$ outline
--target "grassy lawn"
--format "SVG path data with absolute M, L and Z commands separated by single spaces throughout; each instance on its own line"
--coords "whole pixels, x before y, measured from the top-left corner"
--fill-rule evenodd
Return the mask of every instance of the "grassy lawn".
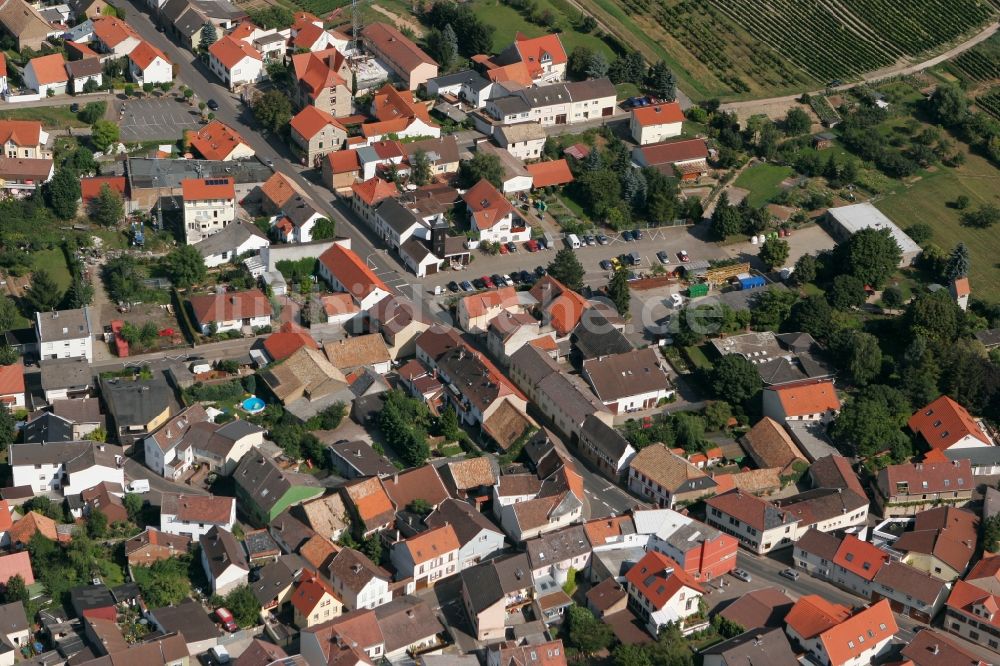
M 556 0 L 539 0 L 538 4 L 539 10 L 549 9 L 559 18 L 555 27 L 551 29 L 531 23 L 516 10 L 495 0 L 476 0 L 472 4 L 474 13 L 487 24 L 495 27 L 493 39 L 493 50 L 497 53 L 511 44 L 516 33 L 521 32 L 530 38 L 561 30 L 561 40 L 568 55 L 576 46 L 583 46 L 604 54 L 610 61 L 614 59 L 614 54 L 608 45 L 595 34 L 583 34 L 574 30 L 570 23 L 572 15 L 567 15 L 562 5 Z
M 767 164 L 759 164 L 745 170 L 737 179 L 734 184 L 737 187 L 749 190 L 748 203 L 754 207 L 762 206 L 779 193 L 779 187 L 781 182 L 793 174 L 792 167 Z
M 1000 302 L 1000 291 L 994 287 L 1000 283 L 1000 264 L 996 263 L 1000 251 L 1000 236 L 995 229 L 977 229 L 961 226 L 961 212 L 947 205 L 961 195 L 967 195 L 972 201 L 971 208 L 987 203 L 1000 205 L 1000 195 L 997 188 L 1000 172 L 984 158 L 970 153 L 964 166 L 955 169 L 942 167 L 908 186 L 879 200 L 875 205 L 902 229 L 918 222 L 928 223 L 934 230 L 932 242 L 947 251 L 963 240 L 970 250 L 971 264 L 970 280 L 976 297 L 991 302 Z
M 86 123 L 79 120 L 75 114 L 70 111 L 69 106 L 56 106 L 52 107 L 44 107 L 15 109 L 0 111 L 0 119 L 27 120 L 37 120 L 42 122 L 43 126 L 50 129 L 63 129 L 67 127 L 89 127 Z
M 67 289 L 71 282 L 71 277 L 61 248 L 51 248 L 53 249 L 39 251 L 33 254 L 33 264 L 35 270 L 45 269 L 58 285 L 61 290 Z
M 701 347 L 697 346 L 690 346 L 684 348 L 685 355 L 689 361 L 695 368 L 709 370 L 713 367 L 713 365 Z

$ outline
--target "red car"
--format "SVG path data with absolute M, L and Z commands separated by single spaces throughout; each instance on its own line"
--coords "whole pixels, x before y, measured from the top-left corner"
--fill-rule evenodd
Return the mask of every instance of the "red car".
M 495 287 L 494 283 L 490 277 L 485 275 L 480 278 L 483 282 L 487 289 L 491 289 Z
M 689 257 L 686 251 L 682 250 L 677 253 L 677 255 L 681 262 L 686 262 L 690 261 Z
M 509 250 L 505 244 L 500 244 L 499 249 L 499 253 L 503 255 L 504 255 L 508 254 Z
M 536 240 L 532 239 L 525 242 L 525 248 L 530 252 L 535 252 L 539 250 L 538 244 Z

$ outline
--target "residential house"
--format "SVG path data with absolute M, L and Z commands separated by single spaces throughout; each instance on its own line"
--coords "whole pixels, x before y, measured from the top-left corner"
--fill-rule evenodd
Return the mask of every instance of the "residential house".
M 386 640 L 378 623 L 374 611 L 366 610 L 348 613 L 328 622 L 301 630 L 301 653 L 307 663 L 316 666 L 340 664 L 351 666 L 359 666 L 372 663 L 381 659 L 385 653 Z
M 13 576 L 20 576 L 28 587 L 36 582 L 32 569 L 30 553 L 25 549 L 5 555 L 0 555 L 0 582 L 6 584 Z M 24 538 L 20 538 L 12 531 L 10 537 L 11 543 L 14 547 L 19 543 L 26 547 L 34 530 L 29 534 L 23 534 Z M 45 517 L 34 512 L 30 512 L 15 524 L 15 528 L 26 520 L 30 522 L 37 516 L 45 520 Z M 55 541 L 55 532 L 54 525 L 50 525 L 50 530 L 42 530 L 43 535 Z M 52 519 L 46 519 L 50 524 Z
M 93 359 L 93 331 L 90 321 L 90 314 L 88 308 L 71 310 L 57 310 L 49 312 L 35 312 L 35 330 L 38 342 L 39 356 L 40 360 L 78 358 L 85 358 L 89 364 Z
M 533 177 L 522 161 L 516 158 L 505 150 L 491 143 L 482 142 L 476 145 L 476 152 L 495 156 L 499 161 L 502 169 L 501 184 L 499 188 L 506 196 L 530 191 L 533 185 Z
M 40 50 L 48 37 L 61 31 L 53 28 L 37 9 L 23 0 L 5 0 L 0 6 L 0 26 L 15 39 L 18 51 L 28 48 L 36 51 Z
M 414 655 L 430 653 L 445 646 L 445 628 L 428 603 L 420 598 L 408 595 L 397 598 L 390 602 L 374 609 L 376 620 L 385 638 L 385 658 L 394 662 Z
M 707 496 L 716 494 L 717 482 L 683 458 L 669 450 L 665 445 L 657 443 L 644 448 L 633 457 L 628 466 L 628 486 L 630 491 L 654 503 L 660 507 L 673 508 L 676 504 L 692 502 Z
M 290 125 L 292 130 L 291 138 L 305 157 L 305 164 L 319 166 L 322 157 L 328 153 L 339 150 L 347 139 L 347 129 L 332 115 L 314 106 L 306 106 L 292 118 Z
M 115 16 L 101 16 L 92 20 L 95 45 L 99 52 L 120 58 L 128 56 L 143 41 L 138 34 L 129 24 Z
M 622 540 L 622 545 L 630 546 L 634 543 L 644 544 L 646 549 L 662 553 L 681 565 L 683 569 L 697 580 L 709 580 L 720 577 L 734 569 L 737 563 L 738 540 L 732 536 L 671 509 L 652 509 L 648 510 L 634 510 L 632 514 L 635 536 Z M 595 549 L 601 547 L 591 539 Z
M 902 534 L 892 545 L 893 550 L 903 553 L 902 561 L 941 580 L 952 581 L 962 576 L 968 568 L 976 549 L 979 526 L 978 516 L 970 511 L 946 506 L 941 506 L 917 514 L 914 520 L 913 529 Z
M 182 181 L 183 220 L 186 244 L 195 244 L 220 231 L 236 220 L 236 197 L 233 177 L 224 178 L 190 178 Z
M 468 211 L 470 228 L 480 242 L 522 242 L 530 239 L 530 228 L 516 212 L 506 197 L 484 178 L 462 195 Z
M 811 527 L 825 532 L 866 525 L 870 501 L 848 461 L 840 455 L 830 455 L 817 460 L 809 469 L 809 477 L 813 484 L 813 489 L 773 501 L 775 505 L 798 520 L 797 530 L 798 534 Z
M 458 300 L 456 309 L 460 327 L 468 333 L 486 333 L 491 321 L 504 313 L 516 314 L 524 312 L 525 307 L 517 291 L 512 287 L 503 286 L 498 288 L 463 297 Z
M 656 551 L 650 551 L 626 573 L 625 580 L 629 596 L 628 608 L 642 620 L 650 634 L 657 636 L 664 627 L 673 623 L 683 626 L 685 619 L 699 612 L 699 602 L 704 592 L 702 585 L 670 558 Z
M 323 112 L 336 117 L 344 117 L 350 115 L 352 108 L 352 98 L 349 82 L 353 77 L 346 57 L 336 47 L 307 53 L 297 53 L 292 56 L 292 66 L 297 83 L 294 89 L 296 105 L 303 109 L 312 106 Z
M 894 611 L 908 616 L 920 622 L 929 624 L 943 607 L 950 593 L 950 587 L 948 583 L 907 564 L 900 562 L 890 561 L 882 566 L 876 574 L 870 588 L 870 597 L 872 601 L 887 599 Z
M 376 176 L 372 178 L 359 183 L 355 183 L 350 186 L 352 196 L 349 203 L 355 212 L 374 229 L 378 229 L 380 225 L 376 218 L 376 210 L 383 201 L 393 198 L 399 193 L 395 184 Z
M 741 442 L 744 448 L 759 468 L 763 469 L 776 468 L 782 476 L 792 476 L 808 466 L 808 462 L 782 425 L 770 417 L 765 417 L 746 433 Z
M 50 133 L 43 129 L 41 122 L 25 120 L 1 120 L 0 125 L 0 142 L 2 146 L 3 156 L 9 158 L 52 159 L 52 149 L 50 143 Z
M 192 539 L 187 536 L 170 534 L 148 526 L 143 532 L 127 540 L 124 547 L 126 556 L 129 566 L 149 566 L 155 562 L 171 558 L 190 550 Z
M 509 364 L 511 355 L 526 344 L 533 344 L 544 349 L 557 349 L 555 341 L 555 333 L 547 327 L 543 328 L 540 321 L 527 312 L 511 312 L 504 310 L 497 316 L 490 318 L 487 328 L 487 348 L 491 355 L 498 360 L 505 366 Z
M 404 143 L 402 147 L 406 156 L 406 162 L 410 165 L 411 169 L 418 154 L 422 153 L 429 162 L 432 176 L 440 176 L 457 173 L 459 166 L 459 150 L 457 140 L 454 135 L 439 137 L 433 137 Z
M 24 370 L 23 362 L 18 362 L 13 364 L 0 367 L 0 405 L 2 405 L 12 413 L 25 408 L 25 393 Z
M 383 375 L 389 372 L 391 367 L 391 358 L 389 352 L 381 335 L 377 333 L 370 333 L 328 342 L 324 345 L 324 352 L 332 365 L 346 374 L 365 367 L 371 367 L 378 375 Z
M 57 401 L 63 401 L 69 399 L 83 399 L 88 398 L 94 385 L 94 378 L 87 359 L 83 357 L 65 359 L 43 360 L 39 363 L 41 385 L 46 402 L 50 404 Z
M 547 136 L 545 128 L 537 123 L 521 123 L 512 125 L 500 125 L 494 132 L 493 137 L 497 144 L 517 159 L 524 160 L 535 160 L 540 159 Z
M 92 88 L 101 86 L 103 81 L 103 66 L 101 60 L 95 57 L 91 57 L 64 63 L 68 79 L 68 91 L 77 94 L 88 91 L 87 83 L 93 82 Z
M 325 219 L 324 215 L 319 212 L 300 195 L 296 194 L 285 203 L 275 216 L 271 218 L 270 223 L 280 241 L 286 243 L 307 243 L 312 242 L 313 229 L 319 221 Z
M 361 609 L 374 609 L 392 600 L 390 589 L 391 577 L 387 572 L 370 561 L 366 556 L 352 548 L 342 548 L 335 556 L 329 565 L 329 576 L 338 597 L 342 600 L 344 608 L 353 611 Z
M 468 502 L 478 506 L 487 501 L 499 476 L 494 463 L 489 457 L 479 457 L 470 459 L 449 462 L 439 468 L 439 474 L 450 495 L 463 502 Z
M 798 520 L 789 513 L 761 499 L 737 489 L 705 500 L 707 524 L 737 538 L 742 546 L 757 554 L 764 554 L 774 549 L 791 545 L 795 539 Z
M 879 472 L 875 485 L 875 497 L 884 517 L 915 515 L 926 509 L 943 504 L 959 507 L 964 506 L 971 501 L 974 484 L 972 467 L 968 459 L 943 462 L 904 463 L 885 467 Z
M 302 504 L 292 509 L 309 527 L 315 531 L 320 539 L 329 542 L 340 539 L 350 527 L 350 522 L 348 510 L 341 496 L 335 493 Z M 331 554 L 337 551 L 331 549 Z
M 765 387 L 763 393 L 763 414 L 779 423 L 797 421 L 816 421 L 828 424 L 840 411 L 840 403 L 833 382 L 829 380 L 809 380 L 801 382 Z
M 271 303 L 259 288 L 246 291 L 218 293 L 213 295 L 191 296 L 188 302 L 194 319 L 202 333 L 206 335 L 231 331 L 242 331 L 246 328 L 253 329 L 270 326 L 272 311 Z
M 632 156 L 634 162 L 641 168 L 653 168 L 670 177 L 677 177 L 684 181 L 696 181 L 708 175 L 708 148 L 705 140 L 699 138 L 681 140 L 638 146 L 633 149 Z
M 227 225 L 221 230 L 196 243 L 194 247 L 202 255 L 206 268 L 214 268 L 231 262 L 244 255 L 257 253 L 270 245 L 270 241 L 267 237 L 255 224 L 238 220 Z
M 425 85 L 428 95 L 435 97 L 443 97 L 447 99 L 453 97 L 469 104 L 472 108 L 479 109 L 483 107 L 493 91 L 493 83 L 473 70 L 465 69 L 449 74 L 438 76 L 428 80 Z
M 888 601 L 884 600 L 858 611 L 809 639 L 799 635 L 790 625 L 787 630 L 790 639 L 809 654 L 810 659 L 823 666 L 857 666 L 873 663 L 874 659 L 882 655 L 887 651 L 898 628 Z M 796 612 L 794 607 L 790 614 Z
M 348 189 L 362 176 L 362 166 L 356 149 L 347 149 L 327 154 L 321 161 L 321 182 L 328 188 L 336 192 L 341 192 Z
M 186 136 L 192 150 L 199 154 L 206 160 L 224 161 L 241 160 L 251 158 L 256 154 L 253 149 L 245 139 L 234 129 L 218 120 L 213 120 L 197 131 L 187 131 Z
M 977 582 L 969 582 L 956 580 L 947 601 L 944 629 L 974 643 L 990 649 L 995 652 L 1000 652 L 1000 597 L 991 581 L 985 586 Z
M 468 503 L 448 498 L 424 518 L 424 523 L 432 530 L 449 525 L 453 527 L 459 546 L 457 558 L 457 571 L 463 571 L 477 565 L 481 560 L 501 551 L 505 544 L 504 533 L 489 520 Z
M 236 485 L 236 497 L 251 522 L 260 525 L 268 523 L 289 507 L 296 505 L 323 494 L 323 488 L 312 475 L 281 469 L 275 461 L 254 448 L 244 456 L 233 475 Z
M 322 578 L 311 572 L 306 572 L 295 585 L 290 600 L 293 610 L 293 620 L 296 626 L 301 629 L 315 626 L 340 616 L 344 610 L 341 602 L 332 586 Z
M 248 582 L 249 567 L 241 543 L 227 530 L 215 526 L 199 538 L 202 565 L 211 587 L 213 594 L 224 595 L 233 589 Z
M 487 102 L 485 109 L 489 118 L 477 114 L 473 116 L 478 130 L 491 134 L 496 125 L 509 125 L 521 123 L 536 122 L 545 127 L 583 122 L 613 116 L 616 105 L 616 90 L 608 78 L 601 78 L 567 83 L 557 83 L 535 87 L 518 89 L 505 96 L 497 96 Z
M 180 413 L 144 441 L 145 464 L 154 471 L 168 478 L 177 478 L 197 462 L 207 463 L 209 469 L 225 476 L 230 476 L 239 461 L 250 449 L 263 443 L 264 430 L 248 421 L 240 419 L 220 425 L 213 423 L 202 405 L 195 404 Z
M 219 644 L 222 637 L 222 631 L 198 602 L 192 599 L 187 599 L 176 605 L 148 610 L 148 618 L 152 630 L 180 638 L 182 642 L 173 648 L 175 654 L 201 654 Z M 134 656 L 137 660 L 145 656 L 140 653 Z M 129 650 L 138 649 L 134 647 Z
M 259 188 L 257 195 L 261 209 L 266 215 L 271 216 L 278 214 L 285 204 L 294 198 L 297 194 L 295 187 L 288 178 L 280 172 L 275 171 Z
M 573 182 L 574 178 L 568 163 L 565 159 L 557 159 L 527 164 L 525 168 L 532 178 L 532 190 L 539 190 L 566 185 Z
M 915 666 L 945 666 L 949 665 L 972 666 L 986 666 L 986 662 L 951 640 L 938 630 L 925 629 L 914 636 L 901 651 L 901 655 L 904 659 L 908 659 Z
M 390 295 L 390 290 L 356 253 L 335 243 L 319 257 L 319 274 L 330 286 L 335 291 L 350 293 L 359 308 L 366 311 L 384 298 Z
M 0 605 L 0 640 L 5 648 L 12 648 L 16 650 L 28 645 L 31 640 L 31 626 L 28 621 L 24 606 L 20 600 Z M 0 656 L 3 663 L 12 665 L 14 661 L 14 655 L 10 649 L 6 649 Z
M 366 50 L 389 66 L 409 90 L 414 90 L 438 74 L 438 64 L 413 42 L 392 25 L 375 21 L 366 25 L 361 34 Z
M 370 444 L 362 441 L 342 440 L 327 446 L 328 453 L 338 474 L 347 479 L 390 476 L 398 472 L 397 468 L 383 455 L 376 453 Z
M 251 45 L 244 41 L 235 39 L 229 36 L 224 36 L 209 47 L 209 67 L 232 92 L 245 85 L 255 83 L 265 76 L 263 56 Z
M 948 396 L 941 396 L 918 411 L 907 422 L 908 428 L 923 439 L 932 450 L 940 451 L 981 447 L 993 445 L 993 441 L 981 426 L 964 407 Z
M 339 401 L 349 401 L 353 399 L 345 375 L 330 363 L 320 351 L 309 346 L 303 346 L 279 363 L 270 366 L 258 377 L 272 394 L 284 405 L 285 409 L 303 422 Z
M 630 133 L 634 141 L 641 146 L 663 142 L 664 140 L 680 136 L 684 119 L 684 114 L 677 102 L 659 104 L 632 108 L 630 119 Z
M 356 519 L 355 526 L 360 532 L 361 537 L 366 538 L 377 532 L 388 528 L 394 522 L 396 508 L 377 476 L 349 483 L 343 487 L 344 499 L 345 503 L 352 512 L 352 518 Z
M 412 578 L 417 590 L 432 587 L 443 578 L 451 576 L 459 572 L 458 558 L 460 546 L 454 527 L 447 524 L 426 531 L 393 544 L 390 557 L 395 570 L 397 581 Z
M 568 58 L 559 35 L 555 33 L 532 38 L 517 32 L 513 43 L 495 56 L 491 57 L 479 55 L 472 57 L 474 61 L 485 67 L 487 72 L 519 64 L 525 69 L 530 83 L 541 85 L 563 81 L 566 77 Z
M 525 542 L 532 576 L 538 596 L 543 596 L 546 590 L 560 589 L 568 580 L 570 571 L 579 572 L 586 570 L 591 560 L 592 548 L 583 525 L 573 525 L 563 529 L 547 533 Z
M 386 344 L 391 358 L 395 360 L 416 355 L 416 338 L 430 328 L 430 322 L 425 315 L 420 312 L 412 301 L 391 294 L 367 311 L 368 328 L 372 331 L 381 333 Z
M 13 196 L 26 196 L 51 180 L 54 174 L 54 167 L 52 159 L 0 158 L 0 189 Z
M 11 469 L 14 486 L 30 486 L 37 495 L 57 491 L 66 496 L 75 495 L 104 481 L 124 487 L 124 450 L 119 446 L 89 441 L 80 442 L 18 443 L 9 445 L 8 462 Z
M 172 389 L 162 372 L 156 372 L 151 379 L 104 378 L 100 379 L 100 393 L 105 405 L 108 422 L 108 432 L 114 435 L 127 452 L 133 443 L 154 431 L 166 422 L 176 411 L 177 402 Z
M 534 590 L 528 557 L 522 553 L 483 563 L 462 572 L 462 601 L 473 628 L 476 641 L 491 642 L 505 637 L 508 617 L 531 604 Z
M 767 664 L 771 666 L 797 666 L 799 662 L 784 632 L 776 627 L 763 631 L 755 628 L 742 634 L 716 644 L 701 652 L 704 658 L 703 666 L 737 666 L 743 664 Z
M 536 314 L 541 318 L 543 325 L 550 326 L 556 331 L 557 341 L 566 340 L 581 321 L 586 310 L 591 307 L 590 303 L 580 295 L 573 291 L 551 276 L 547 275 L 537 281 L 528 292 L 536 301 Z
M 599 472 L 611 480 L 617 482 L 622 480 L 628 472 L 629 466 L 636 454 L 636 450 L 618 431 L 596 416 L 589 414 L 580 430 L 578 446 L 583 456 L 595 466 Z
M 776 587 L 765 587 L 747 593 L 735 600 L 718 613 L 721 617 L 737 624 L 742 627 L 761 628 L 783 628 L 785 617 L 794 605 L 793 600 Z
M 651 408 L 673 395 L 674 391 L 671 382 L 660 364 L 657 351 L 653 347 L 614 355 L 588 359 L 583 362 L 582 373 L 600 400 L 614 414 L 625 413 Z
M 192 541 L 206 534 L 215 527 L 231 532 L 236 520 L 236 502 L 232 497 L 163 493 L 160 512 L 160 531 L 166 534 L 188 536 Z
M 173 79 L 173 65 L 165 54 L 147 41 L 143 40 L 128 54 L 129 64 L 129 74 L 131 79 L 140 85 L 148 83 L 157 84 L 170 83 Z

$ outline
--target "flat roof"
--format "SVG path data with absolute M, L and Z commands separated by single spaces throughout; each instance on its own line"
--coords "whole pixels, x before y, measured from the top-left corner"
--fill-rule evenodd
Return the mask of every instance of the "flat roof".
M 921 247 L 871 203 L 864 202 L 845 206 L 830 208 L 827 212 L 835 221 L 849 233 L 853 234 L 863 229 L 869 228 L 889 230 L 903 254 L 921 252 Z

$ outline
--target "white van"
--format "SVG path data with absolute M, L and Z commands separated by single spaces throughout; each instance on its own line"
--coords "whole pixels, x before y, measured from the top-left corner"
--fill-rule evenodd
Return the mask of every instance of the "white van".
M 135 479 L 128 485 L 127 490 L 131 493 L 139 493 L 137 494 L 148 493 L 150 490 L 150 482 L 146 479 Z
M 566 236 L 566 238 L 568 244 L 571 248 L 576 249 L 580 248 L 581 244 L 580 240 L 576 234 L 570 234 Z
M 216 664 L 226 664 L 230 663 L 230 656 L 226 648 L 220 645 L 211 647 L 210 654 Z

